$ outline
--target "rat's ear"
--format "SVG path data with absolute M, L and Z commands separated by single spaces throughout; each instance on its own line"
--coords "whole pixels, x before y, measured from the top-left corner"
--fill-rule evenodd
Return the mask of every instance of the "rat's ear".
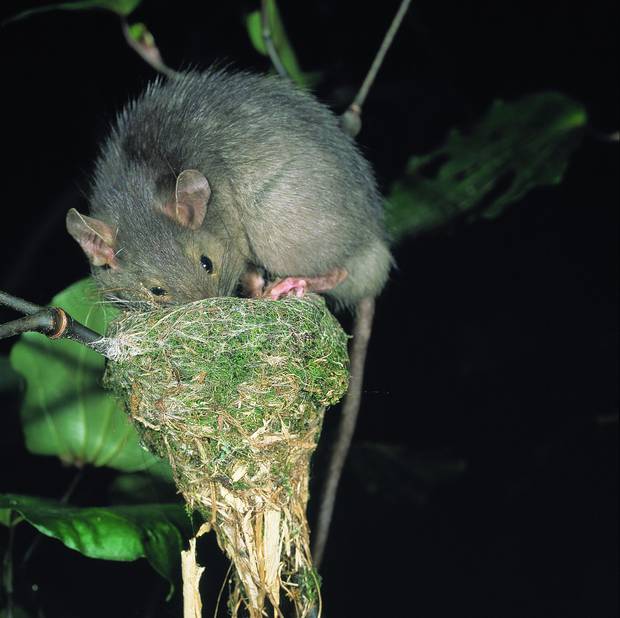
M 196 170 L 184 170 L 179 174 L 176 184 L 174 200 L 165 203 L 163 209 L 164 213 L 180 225 L 194 230 L 199 228 L 202 224 L 206 215 L 207 205 L 211 195 L 211 189 L 208 181 L 202 173 Z
M 76 209 L 71 208 L 66 215 L 66 226 L 69 233 L 80 245 L 92 264 L 96 266 L 107 266 L 111 268 L 118 268 L 118 264 L 115 247 L 116 243 L 116 234 L 112 227 L 100 220 L 79 213 Z

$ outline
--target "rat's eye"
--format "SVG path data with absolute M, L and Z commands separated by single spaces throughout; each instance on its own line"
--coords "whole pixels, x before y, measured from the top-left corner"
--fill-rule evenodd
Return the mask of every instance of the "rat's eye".
M 160 287 L 154 287 L 150 289 L 151 293 L 156 296 L 161 296 L 166 295 L 166 290 Z
M 213 271 L 213 264 L 209 257 L 203 254 L 200 258 L 201 265 L 207 273 L 211 274 Z

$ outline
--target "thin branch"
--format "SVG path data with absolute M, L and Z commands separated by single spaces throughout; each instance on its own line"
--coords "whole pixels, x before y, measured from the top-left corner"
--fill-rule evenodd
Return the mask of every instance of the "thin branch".
M 321 498 L 315 536 L 313 540 L 312 555 L 315 568 L 319 570 L 325 552 L 340 479 L 355 429 L 360 406 L 363 381 L 363 372 L 371 331 L 375 307 L 375 301 L 371 298 L 365 298 L 358 304 L 354 330 L 350 362 L 351 372 L 348 390 L 342 407 L 340 423 L 336 441 L 333 446 L 326 479 Z
M 27 315 L 31 315 L 40 311 L 44 308 L 28 301 L 15 297 L 5 292 L 0 291 L 0 305 L 4 305 L 16 310 Z
M 402 0 L 399 8 L 387 32 L 368 73 L 358 93 L 352 104 L 361 108 L 382 64 L 386 54 L 389 49 L 407 11 L 409 7 L 411 0 Z
M 136 40 L 132 35 L 128 22 L 123 18 L 121 21 L 121 28 L 126 41 L 131 48 L 146 62 L 155 70 L 172 79 L 177 78 L 180 73 L 169 67 L 164 62 L 160 52 L 156 45 L 153 37 L 148 31 L 144 32 L 140 40 Z
M 0 325 L 0 339 L 8 338 L 14 336 L 27 332 L 37 332 L 48 335 L 52 333 L 56 330 L 56 316 L 50 309 L 42 309 L 41 311 Z
M 347 110 L 342 116 L 341 123 L 343 130 L 353 137 L 357 135 L 361 129 L 361 117 L 362 107 L 388 51 L 407 11 L 409 7 L 411 0 L 402 0 L 398 10 L 389 28 L 375 57 L 366 77 L 355 98 Z
M 273 41 L 269 16 L 269 4 L 270 0 L 262 0 L 261 7 L 261 14 L 262 36 L 267 52 L 276 72 L 282 77 L 289 78 L 289 76 L 281 60 L 278 52 Z
M 9 514 L 8 531 L 8 538 L 2 564 L 2 588 L 4 592 L 5 602 L 5 609 L 7 618 L 13 618 L 14 614 L 14 562 L 13 558 L 15 531 L 16 525 L 20 522 L 19 518 L 13 518 L 18 514 L 11 510 Z
M 62 338 L 70 339 L 87 346 L 104 355 L 101 344 L 102 336 L 74 319 L 62 309 L 57 307 L 41 307 L 0 290 L 0 305 L 5 305 L 28 315 L 0 325 L 0 339 L 6 338 L 27 332 L 39 332 L 53 339 Z

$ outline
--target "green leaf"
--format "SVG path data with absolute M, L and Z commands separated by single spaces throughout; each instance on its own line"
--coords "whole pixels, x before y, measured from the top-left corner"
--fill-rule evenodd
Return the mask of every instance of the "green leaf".
M 132 40 L 147 47 L 154 47 L 155 45 L 154 37 L 145 24 L 141 22 L 137 22 L 128 26 L 128 33 Z
M 3 22 L 4 24 L 25 19 L 37 14 L 59 10 L 66 11 L 78 11 L 100 9 L 110 11 L 122 16 L 128 16 L 141 4 L 142 0 L 78 0 L 74 2 L 65 2 L 37 7 L 25 10 L 9 18 Z
M 9 358 L 5 356 L 0 356 L 0 393 L 9 392 L 17 390 L 21 383 L 21 377 L 11 366 Z
M 268 0 L 267 7 L 267 12 L 271 30 L 271 39 L 283 65 L 291 79 L 303 88 L 311 88 L 319 79 L 319 73 L 307 73 L 302 71 L 293 48 L 288 38 L 275 0 Z M 256 10 L 247 14 L 245 18 L 247 31 L 251 42 L 256 50 L 263 55 L 268 55 L 263 36 L 262 19 L 261 10 Z
M 193 532 L 191 522 L 182 504 L 147 504 L 132 506 L 94 507 L 77 508 L 37 497 L 9 494 L 2 494 L 0 498 L 0 508 L 7 508 L 16 511 L 42 534 L 59 540 L 69 548 L 91 558 L 120 561 L 132 561 L 145 557 L 158 573 L 172 584 L 179 579 L 180 552 L 183 547 L 183 539 L 189 538 Z
M 0 525 L 7 526 L 11 525 L 10 524 L 11 511 L 10 509 L 6 509 L 0 508 Z
M 473 220 L 478 217 L 495 218 L 535 187 L 560 184 L 571 155 L 580 143 L 587 120 L 586 112 L 581 104 L 561 94 L 550 92 L 527 96 L 513 103 L 496 101 L 471 132 L 451 131 L 444 145 L 428 155 L 411 158 L 404 178 L 394 184 L 387 200 L 386 213 L 388 227 L 395 239 L 434 228 L 461 217 Z
M 130 423 L 120 405 L 100 384 L 105 362 L 103 357 L 86 347 L 70 340 L 51 340 L 37 333 L 25 333 L 12 348 L 10 359 L 14 369 L 22 375 L 26 382 L 26 389 L 21 411 L 22 424 L 28 450 L 34 454 L 59 456 L 64 462 L 80 465 L 87 463 L 97 466 L 107 466 L 125 471 L 147 470 L 157 464 L 160 469 L 163 463 L 139 446 L 137 433 Z M 52 300 L 52 304 L 63 308 L 76 319 L 98 332 L 103 332 L 114 311 L 110 305 L 102 303 L 93 284 L 88 280 L 82 280 L 63 291 Z

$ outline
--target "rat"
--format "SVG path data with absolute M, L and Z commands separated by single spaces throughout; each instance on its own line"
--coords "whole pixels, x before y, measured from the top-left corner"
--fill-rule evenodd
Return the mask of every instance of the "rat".
M 158 79 L 121 111 L 96 161 L 88 216 L 72 208 L 67 214 L 66 227 L 90 261 L 93 276 L 108 297 L 128 302 L 183 303 L 209 297 L 238 295 L 276 299 L 314 292 L 324 295 L 333 306 L 356 312 L 349 392 L 343 408 L 343 426 L 333 454 L 319 519 L 314 563 L 320 564 L 341 469 L 351 440 L 360 400 L 365 356 L 375 301 L 385 284 L 393 262 L 383 221 L 382 201 L 372 169 L 350 136 L 341 129 L 337 116 L 312 95 L 283 78 L 213 67 L 205 72 L 189 71 L 167 81 Z

